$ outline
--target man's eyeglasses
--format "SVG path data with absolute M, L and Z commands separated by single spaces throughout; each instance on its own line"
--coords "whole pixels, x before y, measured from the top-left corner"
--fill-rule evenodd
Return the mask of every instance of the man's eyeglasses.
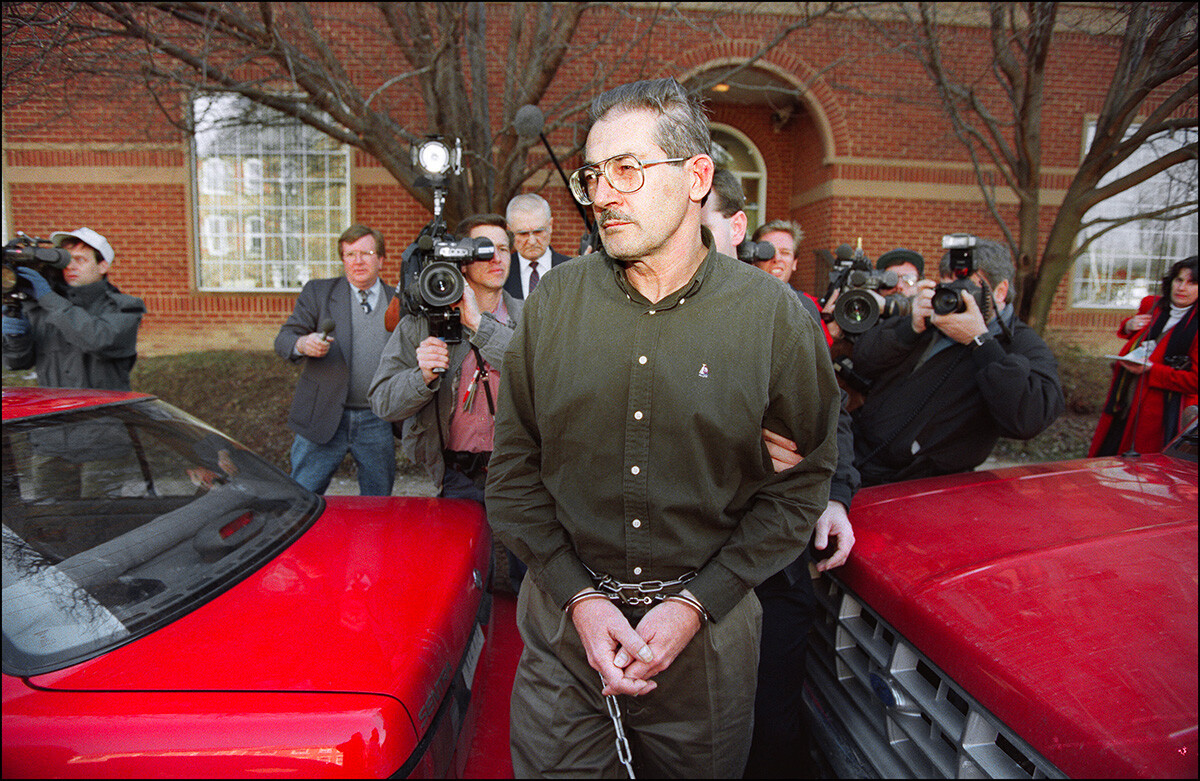
M 644 184 L 644 167 L 664 163 L 676 163 L 686 161 L 689 157 L 673 158 L 649 161 L 642 161 L 631 154 L 619 154 L 597 163 L 584 166 L 572 172 L 569 178 L 570 188 L 575 199 L 582 205 L 591 205 L 594 201 L 601 175 L 615 191 L 628 194 L 639 190 Z
M 345 252 L 341 255 L 343 260 L 372 259 L 378 254 L 374 251 L 359 251 L 357 252 Z

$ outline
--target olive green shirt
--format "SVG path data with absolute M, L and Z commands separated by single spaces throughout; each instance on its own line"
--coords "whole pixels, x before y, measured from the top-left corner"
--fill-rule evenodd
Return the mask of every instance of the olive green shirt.
M 650 303 L 627 282 L 622 265 L 600 252 L 562 264 L 547 273 L 529 298 L 505 359 L 487 487 L 488 518 L 497 536 L 528 566 L 531 577 L 560 605 L 593 582 L 585 566 L 625 582 L 670 580 L 694 570 L 699 574 L 686 586 L 718 621 L 755 586 L 795 560 L 825 507 L 835 461 L 839 395 L 825 339 L 792 290 L 772 276 L 711 249 L 711 235 L 701 230 L 709 252 L 689 283 L 660 302 Z M 763 426 L 792 438 L 805 458 L 799 465 L 776 475 L 762 438 Z

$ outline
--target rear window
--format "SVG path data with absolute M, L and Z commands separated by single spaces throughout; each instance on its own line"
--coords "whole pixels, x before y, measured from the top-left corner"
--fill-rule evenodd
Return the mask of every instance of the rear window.
M 306 530 L 324 507 L 321 498 L 299 486 L 280 470 L 189 415 L 154 399 L 3 423 L 3 668 L 10 675 L 32 675 L 51 671 L 91 658 L 154 630 L 199 607 L 261 567 Z

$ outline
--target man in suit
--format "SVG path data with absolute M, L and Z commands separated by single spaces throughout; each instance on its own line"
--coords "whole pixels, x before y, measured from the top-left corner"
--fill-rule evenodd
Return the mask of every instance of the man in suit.
M 504 287 L 514 298 L 523 299 L 535 288 L 541 276 L 551 268 L 569 259 L 566 255 L 554 251 L 550 246 L 553 222 L 549 203 L 542 197 L 534 193 L 519 194 L 510 200 L 505 215 L 508 226 L 514 237 L 515 252 Z
M 395 474 L 395 454 L 392 425 L 374 414 L 366 397 L 389 334 L 385 327 L 385 312 L 395 289 L 383 283 L 379 275 L 386 256 L 384 237 L 377 231 L 362 225 L 353 225 L 338 238 L 338 249 L 346 273 L 341 277 L 313 280 L 304 285 L 293 312 L 275 339 L 275 351 L 283 358 L 304 363 L 287 424 L 296 434 L 291 453 L 292 476 L 300 485 L 322 494 L 348 451 L 356 462 L 360 495 L 391 496 Z

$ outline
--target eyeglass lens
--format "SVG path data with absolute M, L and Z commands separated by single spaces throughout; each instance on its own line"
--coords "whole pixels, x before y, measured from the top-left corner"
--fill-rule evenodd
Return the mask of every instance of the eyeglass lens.
M 574 173 L 572 179 L 578 183 L 575 188 L 577 197 L 583 196 L 580 200 L 589 204 L 594 202 L 601 173 L 605 177 L 610 185 L 619 192 L 628 193 L 637 191 L 644 183 L 643 167 L 641 161 L 632 155 L 621 155 L 601 162 L 601 163 L 578 170 Z

